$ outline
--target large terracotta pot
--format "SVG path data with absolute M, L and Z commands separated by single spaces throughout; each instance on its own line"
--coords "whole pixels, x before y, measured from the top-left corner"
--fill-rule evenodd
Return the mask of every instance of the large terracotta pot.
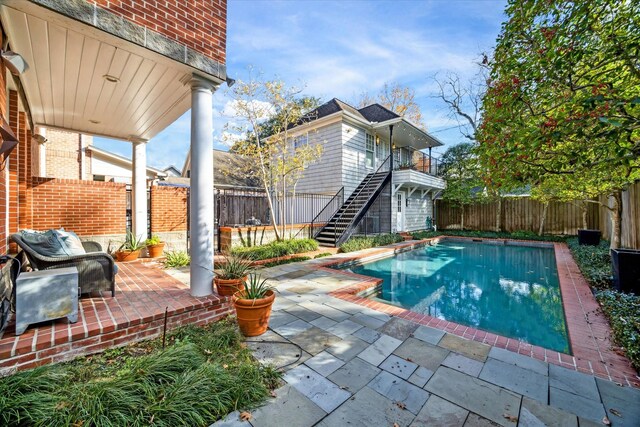
M 241 331 L 247 337 L 257 336 L 265 333 L 268 327 L 272 306 L 275 298 L 275 294 L 272 290 L 268 290 L 265 298 L 257 299 L 245 299 L 240 297 L 238 292 L 233 295 L 233 300 L 236 312 L 237 321 Z
M 222 296 L 231 296 L 235 293 L 239 291 L 243 291 L 245 289 L 244 282 L 249 278 L 246 276 L 241 279 L 222 279 L 214 276 L 214 282 L 216 289 L 217 293 Z
M 163 242 L 158 244 L 154 245 L 147 246 L 147 250 L 149 258 L 157 258 L 161 256 L 162 256 L 165 245 L 165 243 Z
M 120 250 L 122 251 L 118 251 L 115 253 L 116 259 L 117 261 L 122 262 L 127 262 L 137 260 L 140 254 L 140 250 L 132 251 L 124 250 Z

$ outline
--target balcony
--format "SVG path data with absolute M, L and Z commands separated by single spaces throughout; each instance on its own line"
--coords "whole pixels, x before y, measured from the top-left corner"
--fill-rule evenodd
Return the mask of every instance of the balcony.
M 429 190 L 436 191 L 444 189 L 446 185 L 445 181 L 439 175 L 439 160 L 420 151 L 414 150 L 407 147 L 394 149 L 394 157 L 392 181 L 394 193 L 402 188 L 408 189 L 412 193 L 417 190 L 422 191 L 425 195 Z

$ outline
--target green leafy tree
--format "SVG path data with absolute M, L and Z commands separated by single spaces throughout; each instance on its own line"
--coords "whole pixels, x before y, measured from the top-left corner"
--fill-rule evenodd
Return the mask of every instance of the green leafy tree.
M 499 37 L 491 66 L 490 83 L 483 100 L 483 121 L 477 132 L 481 161 L 492 173 L 488 179 L 508 189 L 527 184 L 564 197 L 571 193 L 583 201 L 604 194 L 612 199 L 612 247 L 619 247 L 621 228 L 621 192 L 631 183 L 640 178 L 640 5 L 638 1 L 596 0 L 576 2 L 552 0 L 509 0 L 506 12 L 508 18 Z
M 461 216 L 460 226 L 464 231 L 464 214 L 465 206 L 483 200 L 483 183 L 481 177 L 481 170 L 475 150 L 474 144 L 470 143 L 461 143 L 447 149 L 441 159 L 442 176 L 446 181 L 446 187 L 442 196 L 443 200 L 450 202 L 452 205 L 460 208 Z

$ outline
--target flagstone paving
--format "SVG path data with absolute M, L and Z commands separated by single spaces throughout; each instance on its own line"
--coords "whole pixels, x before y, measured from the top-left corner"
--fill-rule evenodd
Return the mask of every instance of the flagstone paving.
M 308 267 L 319 264 L 315 261 L 303 262 L 297 271 L 290 266 L 260 270 L 280 291 L 273 309 L 270 330 L 262 336 L 248 339 L 248 344 L 260 361 L 283 369 L 285 383 L 265 405 L 252 411 L 252 419 L 242 422 L 237 412 L 218 422 L 214 426 L 394 426 L 579 426 L 602 426 L 605 415 L 614 427 L 640 426 L 640 390 L 628 387 L 496 347 L 488 345 L 403 319 L 395 318 L 367 307 L 331 297 L 328 293 L 344 286 L 343 276 Z

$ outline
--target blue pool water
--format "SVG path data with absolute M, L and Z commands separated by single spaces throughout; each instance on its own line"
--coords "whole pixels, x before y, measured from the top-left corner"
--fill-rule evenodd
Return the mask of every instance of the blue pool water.
M 517 339 L 546 348 L 566 353 L 570 352 L 554 252 L 553 248 L 503 245 L 463 241 L 442 241 L 436 245 L 405 252 L 392 257 L 349 268 L 351 272 L 384 279 L 381 288 L 375 297 L 384 301 L 413 311 Z

